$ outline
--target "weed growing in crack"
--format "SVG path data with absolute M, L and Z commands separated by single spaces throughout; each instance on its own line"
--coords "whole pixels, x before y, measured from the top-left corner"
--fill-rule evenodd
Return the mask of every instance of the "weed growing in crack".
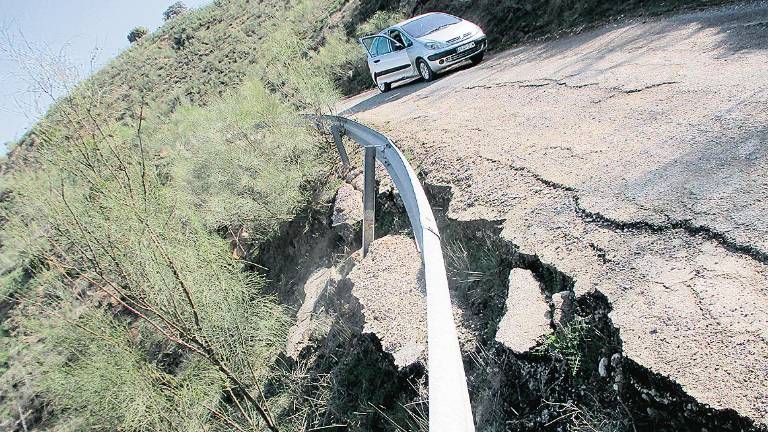
M 406 403 L 399 403 L 400 408 L 406 415 L 403 419 L 397 420 L 393 418 L 377 407 L 375 407 L 378 413 L 384 417 L 387 423 L 394 428 L 393 430 L 400 432 L 429 432 L 428 405 L 428 395 L 425 376 L 417 381 L 411 380 L 410 384 L 412 391 L 416 393 L 417 397 L 414 401 Z
M 448 264 L 450 274 L 449 277 L 453 283 L 460 287 L 467 287 L 476 282 L 487 282 L 497 278 L 499 269 L 501 268 L 499 260 L 500 256 L 494 253 L 496 249 L 489 238 L 484 236 L 481 240 L 482 245 L 471 253 L 468 251 L 463 242 L 456 240 L 450 240 L 446 242 L 445 251 L 445 258 Z
M 552 334 L 546 337 L 544 343 L 535 349 L 533 352 L 540 356 L 547 355 L 558 357 L 564 360 L 567 364 L 572 377 L 576 377 L 579 373 L 582 367 L 582 353 L 586 343 L 590 341 L 590 337 L 594 330 L 590 326 L 585 318 L 577 317 L 574 320 L 565 326 L 559 328 Z
M 546 406 L 551 407 L 560 415 L 545 425 L 545 427 L 551 426 L 557 424 L 567 424 L 567 430 L 577 432 L 621 432 L 633 430 L 637 430 L 629 412 L 626 407 L 622 405 L 623 409 L 619 410 L 608 410 L 600 409 L 600 403 L 594 396 L 591 404 L 581 404 L 571 401 L 564 403 L 559 403 L 545 402 Z
M 503 314 L 508 288 L 509 269 L 513 267 L 512 257 L 516 256 L 515 251 L 495 235 L 495 227 L 490 227 L 483 223 L 476 224 L 470 224 L 465 230 L 449 225 L 442 227 L 444 247 L 443 247 L 449 283 L 453 295 L 468 308 L 477 322 L 472 326 L 481 330 L 481 336 L 489 341 L 494 339 L 498 324 Z

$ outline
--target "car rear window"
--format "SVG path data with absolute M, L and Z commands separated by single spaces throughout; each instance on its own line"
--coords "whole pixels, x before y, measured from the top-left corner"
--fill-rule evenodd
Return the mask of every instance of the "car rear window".
M 421 17 L 402 26 L 403 30 L 407 33 L 416 38 L 422 37 L 440 28 L 455 24 L 460 22 L 460 19 L 443 13 L 435 13 Z

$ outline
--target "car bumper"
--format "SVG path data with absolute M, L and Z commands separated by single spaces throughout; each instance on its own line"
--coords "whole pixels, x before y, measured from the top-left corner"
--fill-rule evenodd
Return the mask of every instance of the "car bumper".
M 485 35 L 464 42 L 454 47 L 429 55 L 427 58 L 431 67 L 435 71 L 441 70 L 468 58 L 476 54 L 479 54 L 487 49 L 487 39 Z M 459 48 L 473 42 L 475 43 L 475 47 L 459 52 Z

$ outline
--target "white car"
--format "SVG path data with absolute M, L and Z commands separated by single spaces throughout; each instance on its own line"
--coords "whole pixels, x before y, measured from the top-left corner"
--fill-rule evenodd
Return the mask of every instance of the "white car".
M 476 24 L 448 14 L 435 12 L 418 16 L 389 27 L 378 34 L 361 38 L 360 42 L 366 50 L 369 69 L 372 77 L 381 92 L 389 91 L 393 83 L 418 76 L 427 81 L 434 80 L 435 74 L 468 59 L 475 65 L 481 61 L 487 48 L 486 34 Z

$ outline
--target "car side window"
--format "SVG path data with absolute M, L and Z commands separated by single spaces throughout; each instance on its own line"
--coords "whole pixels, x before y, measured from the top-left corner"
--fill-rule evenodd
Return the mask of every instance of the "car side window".
M 405 34 L 398 32 L 402 38 L 404 42 L 404 46 L 406 47 L 410 47 L 414 44 L 412 42 Z
M 381 38 L 377 37 L 373 39 L 373 40 L 370 47 L 370 52 L 373 57 L 378 56 L 378 48 L 379 42 Z
M 377 37 L 373 43 L 371 47 L 371 56 L 379 56 L 390 53 L 392 52 L 392 48 L 388 39 L 384 37 Z
M 389 36 L 395 41 L 399 43 L 404 47 L 408 47 L 412 46 L 412 43 L 410 39 L 404 34 L 397 30 L 392 30 L 389 32 Z

